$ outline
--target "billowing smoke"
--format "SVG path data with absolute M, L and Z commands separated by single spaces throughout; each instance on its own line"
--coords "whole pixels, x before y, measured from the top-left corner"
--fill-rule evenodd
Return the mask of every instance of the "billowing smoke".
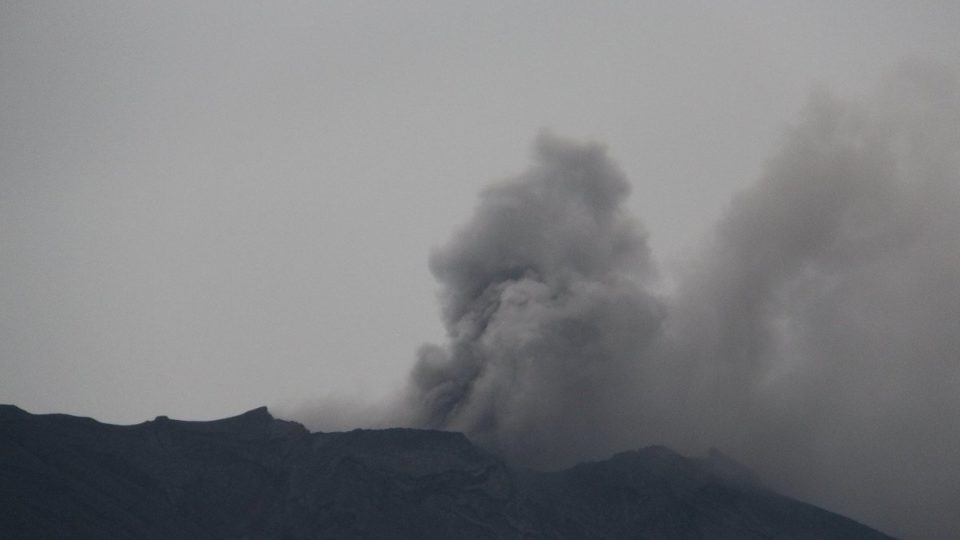
M 884 83 L 878 96 L 858 104 L 816 94 L 759 181 L 733 200 L 721 222 L 672 280 L 677 286 L 659 298 L 649 292 L 656 268 L 638 226 L 621 208 L 629 184 L 600 147 L 543 137 L 537 142 L 535 166 L 525 174 L 485 191 L 473 220 L 432 257 L 431 268 L 442 286 L 443 314 L 450 342 L 422 347 L 409 393 L 418 425 L 460 430 L 522 463 L 551 466 L 643 443 L 663 443 L 691 453 L 716 445 L 757 469 L 770 485 L 904 536 L 942 538 L 960 530 L 960 251 L 960 93 L 954 76 L 917 63 L 907 65 Z
M 664 308 L 643 286 L 653 268 L 645 239 L 622 206 L 629 184 L 598 145 L 580 145 L 543 134 L 536 144 L 536 165 L 519 177 L 485 190 L 474 218 L 448 245 L 432 254 L 431 269 L 441 283 L 444 320 L 450 342 L 447 346 L 425 345 L 413 373 L 417 414 L 422 425 L 460 430 L 518 460 L 545 464 L 581 457 L 597 451 L 596 433 L 609 431 L 610 418 L 618 415 L 623 393 L 632 389 L 622 375 L 633 372 L 661 328 Z
M 678 444 L 720 445 L 761 470 L 766 478 L 796 494 L 910 537 L 945 537 L 948 530 L 960 530 L 960 312 L 960 96 L 955 78 L 927 66 L 910 64 L 885 83 L 880 96 L 865 104 L 845 103 L 822 95 L 814 97 L 760 182 L 737 197 L 672 299 L 664 343 L 670 368 L 646 379 L 669 392 L 655 393 L 659 415 L 672 421 L 661 436 Z

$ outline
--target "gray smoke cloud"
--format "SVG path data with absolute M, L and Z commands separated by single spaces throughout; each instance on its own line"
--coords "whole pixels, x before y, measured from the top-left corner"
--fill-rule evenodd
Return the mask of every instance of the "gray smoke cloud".
M 660 330 L 664 307 L 643 285 L 651 277 L 652 263 L 644 235 L 621 206 L 630 186 L 599 145 L 578 144 L 543 134 L 536 143 L 536 164 L 523 175 L 485 190 L 473 220 L 431 258 L 431 269 L 441 284 L 444 321 L 450 341 L 446 346 L 425 345 L 412 375 L 418 424 L 460 430 L 518 460 L 546 465 L 589 455 L 599 449 L 591 438 L 611 424 L 608 419 L 619 414 L 620 396 L 630 388 L 622 374 L 632 372 Z
M 408 397 L 416 425 L 458 430 L 524 464 L 556 466 L 641 444 L 662 443 L 693 453 L 716 445 L 758 470 L 771 486 L 900 535 L 943 539 L 960 529 L 960 349 L 960 95 L 955 75 L 914 61 L 889 77 L 876 97 L 853 103 L 817 93 L 756 184 L 736 197 L 713 232 L 672 278 L 669 293 L 652 294 L 658 270 L 638 225 L 621 207 L 629 184 L 600 147 L 542 136 L 536 144 L 536 163 L 527 173 L 487 189 L 472 220 L 431 258 L 431 268 L 439 282 L 449 343 L 421 348 Z
M 659 437 L 687 447 L 718 444 L 758 469 L 769 482 L 799 496 L 908 537 L 944 538 L 960 529 L 960 335 L 960 100 L 956 78 L 930 66 L 910 63 L 885 82 L 879 96 L 864 103 L 849 103 L 824 95 L 815 96 L 758 183 L 734 200 L 710 242 L 680 279 L 681 284 L 672 300 L 662 348 L 670 369 L 645 373 L 650 393 L 649 404 L 664 421 Z

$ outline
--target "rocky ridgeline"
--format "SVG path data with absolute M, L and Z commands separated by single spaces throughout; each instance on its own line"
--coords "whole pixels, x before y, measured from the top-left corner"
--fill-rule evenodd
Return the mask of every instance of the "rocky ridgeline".
M 764 488 L 748 470 L 716 451 L 704 459 L 689 459 L 662 447 L 652 447 L 557 472 L 540 472 L 513 468 L 456 433 L 406 429 L 362 430 L 333 433 L 310 433 L 297 423 L 274 419 L 263 407 L 235 417 L 209 422 L 176 421 L 164 417 L 134 426 L 117 426 L 65 415 L 33 415 L 12 406 L 0 406 L 0 539 L 36 539 L 51 538 L 208 539 L 408 538 L 412 539 L 563 538 L 737 538 L 881 539 L 889 537 L 838 515 L 776 494 Z

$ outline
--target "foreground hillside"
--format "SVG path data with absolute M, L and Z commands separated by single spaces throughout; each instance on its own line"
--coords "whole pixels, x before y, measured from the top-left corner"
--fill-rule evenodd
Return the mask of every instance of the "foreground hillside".
M 163 417 L 135 426 L 117 426 L 65 415 L 33 415 L 12 406 L 0 406 L 0 539 L 80 538 L 177 539 L 438 538 L 642 538 L 659 539 L 702 538 L 793 538 L 880 539 L 889 537 L 848 519 L 763 489 L 750 473 L 718 452 L 705 459 L 688 459 L 660 446 L 619 454 L 606 461 L 582 464 L 564 471 L 547 473 L 512 468 L 456 433 L 404 429 L 364 430 L 336 433 L 308 433 L 300 424 L 274 419 L 263 407 L 232 418 L 208 422 L 175 421 Z

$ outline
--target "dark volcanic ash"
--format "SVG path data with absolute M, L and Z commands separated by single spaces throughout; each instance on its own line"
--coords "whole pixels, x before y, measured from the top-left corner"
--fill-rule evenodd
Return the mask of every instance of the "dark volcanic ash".
M 717 445 L 755 468 L 775 487 L 909 537 L 946 537 L 960 528 L 960 342 L 960 95 L 954 75 L 914 62 L 886 81 L 877 97 L 857 103 L 815 95 L 756 184 L 737 196 L 704 244 L 673 279 L 673 291 L 659 298 L 649 292 L 656 267 L 638 225 L 621 207 L 629 184 L 601 147 L 543 136 L 537 143 L 535 165 L 521 176 L 487 189 L 472 220 L 431 258 L 431 268 L 442 286 L 443 315 L 450 342 L 422 347 L 408 394 L 416 425 L 459 430 L 519 462 L 550 467 L 642 444 L 663 443 L 696 453 Z
M 663 317 L 662 304 L 643 287 L 653 268 L 643 233 L 621 207 L 630 185 L 599 145 L 582 145 L 545 135 L 536 142 L 536 164 L 525 174 L 487 189 L 471 222 L 431 258 L 431 269 L 442 285 L 443 316 L 450 342 L 444 346 L 424 345 L 413 373 L 413 400 L 420 425 L 460 430 L 514 458 L 543 465 L 597 453 L 596 435 L 607 431 L 632 386 L 623 374 L 631 373 L 659 332 Z
M 844 102 L 822 95 L 814 97 L 759 182 L 734 200 L 707 247 L 699 252 L 670 299 L 660 363 L 643 378 L 648 414 L 662 430 L 649 426 L 649 435 L 682 447 L 717 445 L 746 461 L 777 487 L 907 537 L 947 538 L 960 529 L 960 328 L 960 95 L 955 77 L 928 66 L 908 64 L 886 82 L 877 98 L 865 103 Z

